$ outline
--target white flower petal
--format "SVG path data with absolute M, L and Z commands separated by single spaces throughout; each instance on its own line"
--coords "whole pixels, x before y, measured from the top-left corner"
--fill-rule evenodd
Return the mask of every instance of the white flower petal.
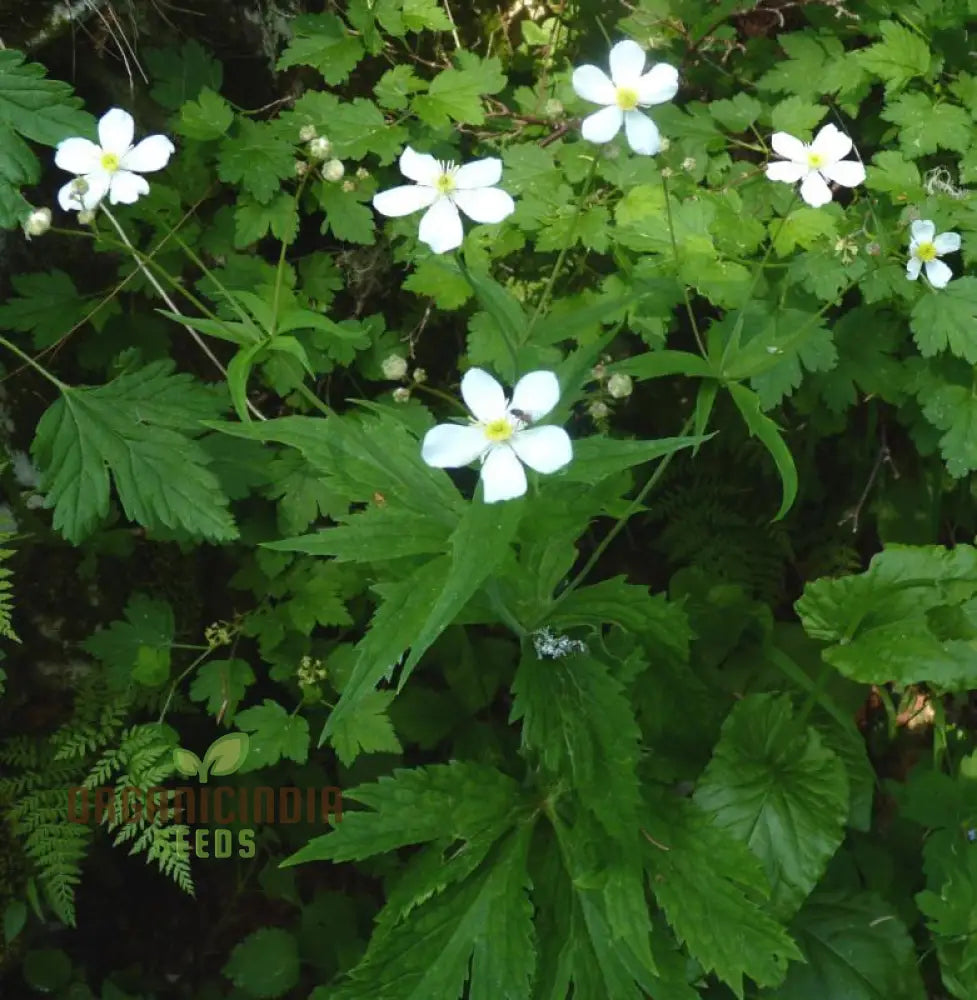
M 807 172 L 807 167 L 803 164 L 788 160 L 769 162 L 766 167 L 766 177 L 771 180 L 792 183 L 801 179 Z
M 660 151 L 661 141 L 659 130 L 653 121 L 646 115 L 641 112 L 632 110 L 625 113 L 624 118 L 626 135 L 630 146 L 634 152 L 644 155 L 654 155 Z
M 378 193 L 374 196 L 372 203 L 375 209 L 382 214 L 389 217 L 400 217 L 411 214 L 429 206 L 441 196 L 434 188 L 412 184 L 397 187 Z
M 961 246 L 961 239 L 958 233 L 950 232 L 946 232 L 937 236 L 932 241 L 937 253 L 941 255 L 958 251 Z
M 489 443 L 480 427 L 470 425 L 442 424 L 430 429 L 423 439 L 421 452 L 423 461 L 430 466 L 438 468 L 457 468 L 466 466 L 480 457 L 489 447 Z
M 133 204 L 142 195 L 148 194 L 150 189 L 149 183 L 141 175 L 121 169 L 110 175 L 109 199 L 112 204 Z
M 619 42 L 612 47 L 609 58 L 611 79 L 616 86 L 636 87 L 644 69 L 646 58 L 644 50 L 633 40 L 627 39 Z
M 485 503 L 493 503 L 516 498 L 526 493 L 527 481 L 523 467 L 513 450 L 508 445 L 501 445 L 493 448 L 486 457 L 481 472 Z
M 471 368 L 464 375 L 461 382 L 461 391 L 465 404 L 476 419 L 486 423 L 503 418 L 506 414 L 506 401 L 503 388 L 494 377 L 481 368 Z
M 811 143 L 811 150 L 822 156 L 830 163 L 840 160 L 849 154 L 853 145 L 852 140 L 832 124 L 828 124 L 821 128 Z
M 918 278 L 921 271 L 922 261 L 917 257 L 910 257 L 907 263 L 907 276 L 909 279 L 914 281 Z
M 517 456 L 528 466 L 541 473 L 552 473 L 562 468 L 572 460 L 573 453 L 571 440 L 563 428 L 549 425 L 522 431 L 513 436 L 511 444 Z
M 573 88 L 577 95 L 590 102 L 603 105 L 610 105 L 616 102 L 616 88 L 605 72 L 594 65 L 585 65 L 575 69 L 572 78 Z
M 642 76 L 638 82 L 639 103 L 643 105 L 655 105 L 669 101 L 674 97 L 677 92 L 679 83 L 677 68 L 665 63 L 658 63 Z
M 98 168 L 101 162 L 102 151 L 99 146 L 87 139 L 79 137 L 64 139 L 57 146 L 55 156 L 55 163 L 59 168 L 78 175 L 85 174 Z
M 497 158 L 485 158 L 465 164 L 458 168 L 454 175 L 455 188 L 466 190 L 491 187 L 499 183 L 502 173 L 502 161 Z
M 451 200 L 446 197 L 438 197 L 421 218 L 419 229 L 419 239 L 428 245 L 434 253 L 444 253 L 454 249 L 461 245 L 463 238 L 463 228 L 460 215 Z
M 435 185 L 442 172 L 437 160 L 429 154 L 420 154 L 407 145 L 399 158 L 399 167 L 403 175 L 419 184 L 431 187 Z
M 774 151 L 779 155 L 790 161 L 804 164 L 806 168 L 808 164 L 808 147 L 800 140 L 784 132 L 775 132 L 771 138 L 771 145 Z
M 952 270 L 944 263 L 937 259 L 926 261 L 925 266 L 926 276 L 931 285 L 935 288 L 944 288 L 952 277 Z
M 820 168 L 821 174 L 829 180 L 847 187 L 854 187 L 864 182 L 866 178 L 866 172 L 864 167 L 860 162 L 851 160 L 841 160 Z
M 514 202 L 510 195 L 502 189 L 490 187 L 471 190 L 456 190 L 451 197 L 455 204 L 472 220 L 479 223 L 499 223 L 515 210 Z
M 169 138 L 160 134 L 156 134 L 145 138 L 121 157 L 121 167 L 127 170 L 143 173 L 156 171 L 164 168 L 167 164 L 170 157 L 175 151 L 175 147 Z
M 521 377 L 514 388 L 510 409 L 517 409 L 529 414 L 534 423 L 552 411 L 559 401 L 560 389 L 557 377 L 552 371 L 538 370 L 526 374 Z
M 593 143 L 602 144 L 610 141 L 619 131 L 624 119 L 624 112 L 616 105 L 611 105 L 586 117 L 582 122 L 581 133 L 584 139 Z
M 134 134 L 134 122 L 132 116 L 127 112 L 118 108 L 113 108 L 103 115 L 98 124 L 99 141 L 103 151 L 115 154 L 120 157 L 131 147 Z
M 911 223 L 910 229 L 913 241 L 917 244 L 921 242 L 931 242 L 935 239 L 936 229 L 935 224 L 929 220 L 917 220 Z
M 813 207 L 820 207 L 832 201 L 832 193 L 825 180 L 818 171 L 810 171 L 803 180 L 800 189 L 801 198 L 809 205 Z

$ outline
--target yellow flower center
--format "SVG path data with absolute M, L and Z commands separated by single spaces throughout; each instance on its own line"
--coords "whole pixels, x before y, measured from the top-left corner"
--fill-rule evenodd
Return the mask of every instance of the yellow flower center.
M 629 111 L 633 110 L 638 106 L 639 98 L 638 92 L 635 89 L 627 87 L 618 87 L 616 93 L 616 102 L 619 108 L 623 111 Z
M 101 159 L 101 165 L 104 170 L 111 173 L 117 171 L 120 165 L 120 159 L 117 154 L 109 152 L 103 152 Z
M 811 169 L 821 169 L 825 164 L 825 158 L 822 154 L 814 152 L 808 152 L 808 164 Z
M 446 195 L 456 189 L 455 175 L 457 168 L 457 164 L 450 161 L 438 161 L 441 172 L 434 184 L 435 189 L 442 195 Z
M 920 242 L 916 249 L 916 255 L 920 261 L 926 262 L 934 260 L 937 256 L 937 252 L 935 246 L 932 242 Z
M 512 425 L 508 419 L 504 418 L 499 418 L 484 425 L 484 432 L 487 439 L 493 442 L 502 442 L 507 440 L 512 437 L 514 430 Z

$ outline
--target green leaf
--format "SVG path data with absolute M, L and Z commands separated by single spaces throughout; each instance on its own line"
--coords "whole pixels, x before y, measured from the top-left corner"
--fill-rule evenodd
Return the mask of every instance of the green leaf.
M 4 943 L 8 945 L 18 937 L 26 924 L 27 918 L 27 905 L 19 900 L 11 900 L 6 905 L 3 915 L 3 935 Z
M 972 364 L 977 364 L 977 277 L 963 276 L 950 283 L 946 288 L 939 290 L 927 289 L 912 309 L 910 324 L 916 344 L 924 357 L 930 357 L 946 349 Z
M 758 437 L 773 459 L 782 482 L 782 502 L 774 520 L 780 520 L 792 506 L 797 493 L 798 483 L 796 468 L 791 455 L 775 423 L 761 412 L 760 397 L 739 384 L 731 383 L 728 386 L 732 399 L 743 418 L 752 437 Z
M 763 111 L 763 105 L 753 97 L 743 92 L 739 92 L 731 99 L 714 101 L 709 104 L 709 113 L 728 131 L 736 133 L 744 132 L 759 118 Z
M 700 356 L 689 352 L 666 350 L 658 350 L 644 353 L 609 366 L 607 371 L 626 373 L 640 379 L 647 379 L 679 374 L 691 377 L 710 378 L 714 373 L 708 361 Z
M 202 418 L 214 416 L 221 409 L 216 397 L 185 374 L 172 375 L 172 362 L 162 360 L 121 376 L 109 384 L 93 388 L 64 388 L 62 396 L 41 416 L 31 450 L 42 472 L 41 485 L 48 507 L 54 507 L 54 527 L 75 544 L 83 540 L 109 512 L 110 472 L 127 517 L 145 526 L 179 529 L 217 542 L 238 536 L 214 473 L 207 468 L 211 458 L 189 435 L 203 431 Z
M 493 56 L 483 59 L 473 53 L 457 49 L 456 54 L 460 67 L 443 70 L 431 81 L 427 93 L 416 96 L 412 102 L 412 109 L 422 121 L 435 128 L 447 127 L 452 121 L 473 125 L 483 125 L 486 119 L 481 96 L 495 94 L 502 90 L 507 81 L 498 58 Z
M 235 947 L 222 973 L 249 996 L 256 998 L 277 998 L 283 996 L 298 985 L 300 972 L 298 947 L 292 935 L 279 928 L 262 928 L 249 935 Z
M 795 608 L 808 635 L 833 644 L 822 652 L 823 658 L 846 676 L 864 683 L 931 683 L 942 689 L 966 690 L 977 683 L 972 644 L 977 636 L 977 550 L 964 544 L 955 547 L 890 545 L 874 557 L 865 573 L 832 579 L 828 578 L 809 582 Z
M 282 181 L 294 177 L 294 146 L 281 133 L 275 123 L 253 121 L 246 118 L 238 118 L 236 133 L 223 139 L 218 150 L 218 175 L 223 182 L 238 183 L 259 203 L 267 204 L 280 192 Z
M 456 310 L 472 297 L 472 287 L 459 270 L 456 262 L 448 256 L 432 255 L 423 259 L 403 283 L 402 288 L 420 296 L 429 296 L 441 310 Z
M 223 77 L 221 65 L 194 39 L 190 39 L 178 48 L 174 46 L 148 50 L 145 54 L 145 62 L 155 83 L 149 93 L 152 99 L 165 108 L 175 111 L 190 100 L 196 99 L 205 88 L 219 93 Z
M 345 192 L 340 185 L 324 181 L 317 189 L 317 197 L 325 215 L 320 231 L 324 233 L 330 230 L 337 239 L 368 245 L 375 243 L 375 220 L 371 209 L 359 200 L 356 192 Z
M 57 342 L 88 314 L 92 307 L 92 301 L 79 293 L 70 277 L 63 271 L 56 269 L 47 272 L 12 276 L 12 284 L 18 295 L 0 303 L 0 329 L 31 334 L 34 347 L 42 350 Z M 117 302 L 113 299 L 92 316 L 93 325 L 100 327 L 110 316 L 120 312 Z
M 742 998 L 744 976 L 764 987 L 782 983 L 789 960 L 801 958 L 798 948 L 775 918 L 764 908 L 769 888 L 761 865 L 742 843 L 723 834 L 693 802 L 658 794 L 650 802 L 643 819 L 645 860 L 651 888 L 678 938 L 707 972 L 712 972 Z
M 175 623 L 172 609 L 167 602 L 153 599 L 143 594 L 133 593 L 124 610 L 125 620 L 112 622 L 109 626 L 91 635 L 82 643 L 82 647 L 106 666 L 116 688 L 125 688 L 131 678 L 152 685 L 163 683 L 169 675 L 170 663 L 170 651 L 174 638 Z M 155 679 L 138 676 L 141 656 L 145 665 L 147 654 L 154 654 L 153 664 L 161 666 L 161 675 Z
M 895 150 L 884 150 L 876 153 L 867 169 L 866 188 L 889 194 L 897 204 L 924 198 L 924 193 L 919 168 L 911 160 L 907 160 L 901 153 Z
M 798 96 L 791 96 L 780 102 L 772 109 L 771 116 L 772 127 L 776 131 L 785 131 L 792 135 L 801 135 L 812 132 L 829 111 L 824 105 L 806 101 Z
M 275 68 L 282 70 L 297 65 L 311 66 L 318 70 L 327 84 L 336 85 L 345 81 L 365 53 L 361 40 L 351 34 L 341 19 L 333 14 L 309 14 L 293 17 L 290 21 L 293 39 L 279 58 Z
M 832 893 L 819 890 L 810 897 L 789 928 L 803 952 L 803 960 L 790 966 L 786 980 L 780 988 L 762 993 L 762 1000 L 823 1000 L 828 997 L 849 1000 L 924 1000 L 927 995 L 921 979 L 913 940 L 891 906 L 871 893 Z
M 695 802 L 712 815 L 715 825 L 727 835 L 745 841 L 764 867 L 771 887 L 773 905 L 779 915 L 792 916 L 815 885 L 841 842 L 848 811 L 848 784 L 845 769 L 839 758 L 824 746 L 817 731 L 809 727 L 802 729 L 795 723 L 789 695 L 749 695 L 737 702 L 724 723 L 721 738 L 694 794 Z
M 943 102 L 935 104 L 922 92 L 903 93 L 895 100 L 888 103 L 880 113 L 881 118 L 898 126 L 899 142 L 906 157 L 913 160 L 934 153 L 940 148 L 961 152 L 967 152 L 971 146 L 973 125 L 968 114 L 961 107 Z
M 91 115 L 81 109 L 81 100 L 73 96 L 71 85 L 46 78 L 46 69 L 38 62 L 25 62 L 24 54 L 14 49 L 0 49 L 0 123 L 29 140 L 52 147 L 65 138 L 77 135 L 94 134 L 95 122 Z
M 695 447 L 710 439 L 714 435 L 710 434 L 699 437 L 685 437 L 665 438 L 649 441 L 637 441 L 610 438 L 594 435 L 574 442 L 574 460 L 559 474 L 562 482 L 594 484 L 625 469 L 668 455 L 686 448 Z
M 330 832 L 314 838 L 283 862 L 283 868 L 316 860 L 338 862 L 363 859 L 411 845 L 435 841 L 473 841 L 489 834 L 494 840 L 510 826 L 520 805 L 519 787 L 515 780 L 489 765 L 468 761 L 407 769 L 397 768 L 390 775 L 343 792 L 343 798 L 364 804 L 369 809 L 344 812 L 342 822 Z
M 278 702 L 266 698 L 261 705 L 238 712 L 235 722 L 238 728 L 250 734 L 250 749 L 241 771 L 253 771 L 277 763 L 280 759 L 287 758 L 303 765 L 308 758 L 309 740 L 309 723 L 300 715 L 288 713 Z
M 180 110 L 180 120 L 175 129 L 181 134 L 189 138 L 204 141 L 224 138 L 233 123 L 233 112 L 227 101 L 208 87 L 204 87 L 197 98 L 183 104 Z
M 68 955 L 61 949 L 33 949 L 27 952 L 23 959 L 22 970 L 23 978 L 30 988 L 40 993 L 52 993 L 66 985 L 72 977 L 72 963 Z
M 242 732 L 233 732 L 220 737 L 210 745 L 204 755 L 200 770 L 201 780 L 206 782 L 208 775 L 221 776 L 233 773 L 240 768 L 248 754 L 250 746 L 250 740 L 247 734 Z
M 298 230 L 298 215 L 295 198 L 283 191 L 266 204 L 246 198 L 239 199 L 234 210 L 235 224 L 234 247 L 240 249 L 246 247 L 264 237 L 269 230 L 276 239 L 285 243 L 291 243 L 295 240 Z
M 856 52 L 856 58 L 862 67 L 884 81 L 887 94 L 891 94 L 901 89 L 913 78 L 927 75 L 931 57 L 926 41 L 920 34 L 897 22 L 883 20 L 879 25 L 882 35 L 882 41 Z
M 412 67 L 406 64 L 402 64 L 393 67 L 385 72 L 374 86 L 374 94 L 380 106 L 390 110 L 402 111 L 407 108 L 410 95 L 426 90 L 427 83 L 419 78 L 415 73 Z
M 361 754 L 384 752 L 391 753 L 402 753 L 402 748 L 389 717 L 388 710 L 396 692 L 376 690 L 369 692 L 357 701 L 353 707 L 332 730 L 331 742 L 341 762 L 347 767 Z
M 950 384 L 940 386 L 924 397 L 922 411 L 927 420 L 936 428 L 945 432 L 939 439 L 940 450 L 949 474 L 956 478 L 961 478 L 977 468 L 977 398 L 969 387 Z

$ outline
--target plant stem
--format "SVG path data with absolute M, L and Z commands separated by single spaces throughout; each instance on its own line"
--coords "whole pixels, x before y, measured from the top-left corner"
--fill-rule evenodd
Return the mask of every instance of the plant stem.
M 141 254 L 137 252 L 124 230 L 103 201 L 100 206 L 107 217 L 119 235 L 121 240 L 132 254 L 143 273 L 172 312 L 182 316 L 183 314 L 169 296 L 160 283 L 144 263 Z M 199 334 L 184 321 L 183 326 L 209 359 L 213 362 L 226 378 L 227 372 L 223 365 Z M 246 400 L 248 408 L 255 416 L 262 420 L 268 419 L 254 405 L 250 400 Z
M 575 242 L 577 231 L 585 202 L 595 179 L 600 154 L 598 150 L 594 155 L 573 217 L 571 221 L 566 244 L 561 250 L 553 267 L 546 285 L 527 329 L 525 339 L 527 342 L 536 323 L 549 304 L 554 286 L 568 252 Z
M 49 372 L 31 357 L 4 337 L 0 336 L 0 346 L 4 346 L 58 388 L 62 392 L 69 390 L 69 386 L 59 380 Z
M 667 175 L 663 170 L 661 177 L 665 201 L 666 217 L 675 263 L 677 268 L 679 260 L 678 248 L 675 233 L 669 194 Z M 687 285 L 682 281 L 682 290 L 687 314 L 691 324 L 696 342 L 703 357 L 707 359 L 707 354 L 692 307 Z

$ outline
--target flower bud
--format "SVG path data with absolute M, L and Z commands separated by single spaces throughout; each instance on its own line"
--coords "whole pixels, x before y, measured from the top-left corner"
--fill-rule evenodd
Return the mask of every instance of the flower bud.
M 629 375 L 621 373 L 613 373 L 609 379 L 607 385 L 607 391 L 614 399 L 624 399 L 631 395 L 633 388 L 633 382 Z
M 409 401 L 411 395 L 409 387 L 408 388 L 402 386 L 395 389 L 392 394 L 395 403 L 405 403 Z
M 343 182 L 342 186 L 342 190 L 347 193 L 350 193 L 356 190 L 356 184 L 354 180 L 347 179 Z
M 588 408 L 588 412 L 592 419 L 599 421 L 607 418 L 610 413 L 609 407 L 603 401 L 593 401 Z
M 370 175 L 368 169 L 361 167 L 357 169 L 355 174 L 356 178 L 362 180 L 368 179 Z
M 606 377 L 606 367 L 601 361 L 591 369 L 591 374 L 594 379 L 600 382 Z
M 45 234 L 50 229 L 52 218 L 52 213 L 48 207 L 33 210 L 23 224 L 24 233 L 28 238 Z
M 666 137 L 662 137 L 660 141 L 661 143 L 660 148 L 660 152 L 666 152 L 670 149 L 671 144 L 670 140 Z
M 416 384 L 421 384 L 427 381 L 427 374 L 425 369 L 419 367 L 414 370 L 412 377 Z
M 408 368 L 408 364 L 405 358 L 395 354 L 391 354 L 383 361 L 381 366 L 384 377 L 392 381 L 399 381 L 406 375 Z
M 559 118 L 564 112 L 564 105 L 557 99 L 551 98 L 544 104 L 544 116 L 548 118 Z
M 79 225 L 87 225 L 93 223 L 95 216 L 95 212 L 92 210 L 83 210 L 78 212 L 77 218 Z
M 332 149 L 332 143 L 324 136 L 317 136 L 310 141 L 308 147 L 308 151 L 311 158 L 318 161 L 325 161 L 330 154 Z
M 304 177 L 308 171 L 308 163 L 301 160 L 294 160 L 294 172 L 297 177 Z
M 341 180 L 345 173 L 345 169 L 341 161 L 337 159 L 332 159 L 323 166 L 323 175 L 326 180 L 332 182 L 337 182 Z
M 299 137 L 302 142 L 310 142 L 317 138 L 317 131 L 314 125 L 310 124 L 307 124 L 302 126 L 299 132 Z
M 697 160 L 693 157 L 686 157 L 682 163 L 682 169 L 688 172 L 691 172 L 695 170 L 697 166 Z

